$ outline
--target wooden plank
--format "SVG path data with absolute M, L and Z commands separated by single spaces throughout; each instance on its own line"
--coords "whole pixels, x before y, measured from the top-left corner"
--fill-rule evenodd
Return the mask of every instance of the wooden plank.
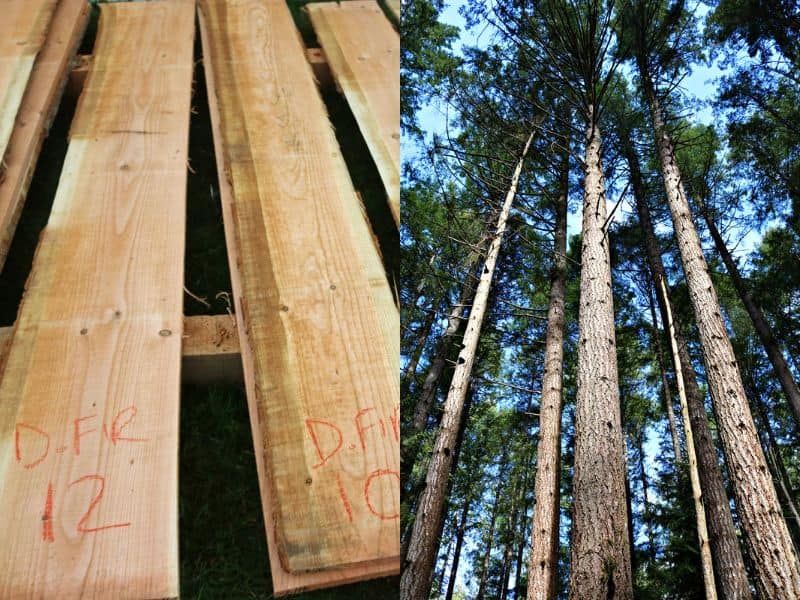
M 244 368 L 270 554 L 275 595 L 399 573 L 399 503 L 397 413 L 399 409 L 398 365 L 399 317 L 361 207 L 357 199 L 286 5 L 279 0 L 252 0 L 236 3 L 202 0 L 200 20 L 224 216 Z M 342 446 L 334 453 L 329 445 L 338 428 L 342 433 Z M 355 420 L 360 413 L 364 446 Z
M 46 32 L 56 5 L 56 0 L 3 0 L 0 5 L 3 14 L 0 20 L 0 178 L 4 170 L 3 161 L 9 140 L 36 56 L 45 40 Z
M 62 0 L 56 7 L 45 41 L 35 61 L 9 142 L 5 157 L 6 171 L 0 181 L 0 272 L 3 267 L 26 196 L 28 187 L 35 168 L 42 142 L 56 113 L 64 86 L 66 76 L 79 44 L 88 19 L 89 7 L 85 0 Z
M 243 379 L 242 367 L 238 335 L 235 318 L 228 314 L 215 316 L 194 316 L 184 318 L 183 343 L 182 382 L 202 385 L 214 383 L 241 383 Z
M 395 19 L 398 24 L 400 23 L 401 13 L 401 0 L 386 0 L 386 3 Z
M 42 235 L 15 328 L 0 388 L 0 598 L 176 598 L 178 594 L 178 446 L 186 171 L 193 58 L 194 2 L 174 0 L 167 2 L 103 4 L 95 58 L 73 124 L 71 138 L 49 222 Z
M 235 318 L 228 314 L 208 316 L 192 316 L 184 318 L 182 341 L 182 382 L 201 385 L 212 383 L 239 383 L 243 381 L 238 335 Z M 0 332 L 0 378 L 13 333 L 13 327 L 1 327 Z
M 399 36 L 374 0 L 351 0 L 343 3 L 329 2 L 310 3 L 306 7 L 336 82 L 346 97 L 375 162 L 386 190 L 391 212 L 398 226 L 400 221 L 399 179 L 400 159 L 400 131 Z

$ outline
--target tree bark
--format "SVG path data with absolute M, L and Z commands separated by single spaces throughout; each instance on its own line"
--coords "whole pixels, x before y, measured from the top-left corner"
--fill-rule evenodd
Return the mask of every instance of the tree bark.
M 484 600 L 491 558 L 491 554 L 493 547 L 495 525 L 498 514 L 499 502 L 504 477 L 499 476 L 495 490 L 494 499 L 490 520 L 489 531 L 488 529 L 485 545 L 485 549 L 481 567 L 478 589 L 475 600 Z M 505 452 L 503 458 L 501 465 L 505 462 Z
M 649 497 L 649 489 L 645 466 L 644 453 L 643 429 L 641 427 L 637 433 L 636 441 L 639 458 L 638 462 L 640 483 L 642 487 L 643 495 L 643 519 L 647 527 L 648 541 L 648 556 L 651 562 L 656 561 L 656 552 L 652 516 Z
M 683 460 L 678 431 L 676 421 L 673 410 L 673 405 L 667 373 L 661 338 L 657 324 L 657 319 L 655 307 L 655 303 L 652 296 L 652 292 L 648 287 L 648 297 L 652 326 L 652 335 L 656 350 L 656 356 L 660 372 L 664 401 L 676 464 L 676 468 Z
M 450 554 L 452 548 L 455 540 L 451 537 L 450 541 L 448 543 L 447 549 L 445 555 L 445 559 L 437 582 L 436 582 L 434 587 L 437 598 L 441 595 Z
M 523 475 L 518 475 L 515 479 L 515 483 L 513 487 L 509 523 L 506 529 L 503 565 L 500 590 L 499 589 L 498 600 L 506 600 L 508 592 L 508 587 L 510 579 L 511 567 L 514 555 L 514 543 L 516 535 L 520 497 L 520 493 L 524 494 L 524 486 L 527 482 L 527 472 Z
M 547 322 L 544 362 L 544 370 L 541 388 L 539 431 L 532 530 L 532 546 L 528 578 L 528 600 L 544 600 L 554 597 L 559 542 L 560 490 L 560 461 L 564 324 L 565 320 L 567 209 L 569 166 L 569 153 L 564 153 L 560 168 L 559 191 L 554 209 L 555 215 L 555 228 L 553 262 L 550 277 L 551 282 Z
M 400 584 L 400 600 L 427 600 L 431 585 L 438 541 L 438 534 L 443 516 L 445 496 L 452 458 L 452 453 L 462 412 L 467 385 L 471 374 L 495 269 L 512 204 L 515 198 L 522 167 L 533 139 L 533 132 L 527 140 L 512 177 L 509 189 L 498 218 L 497 228 L 489 246 L 486 259 L 479 281 L 463 340 L 463 347 L 458 357 L 449 392 L 444 404 L 443 415 L 426 478 L 426 486 L 421 495 L 403 566 Z
M 735 357 L 722 316 L 719 302 L 690 212 L 670 136 L 666 129 L 659 101 L 644 64 L 640 61 L 640 75 L 650 109 L 668 202 L 702 345 L 708 380 L 721 439 L 727 460 L 738 511 L 760 588 L 767 597 L 777 599 L 800 598 L 800 573 L 786 523 L 783 519 L 776 493 L 755 429 Z
M 675 369 L 675 374 L 685 434 L 691 484 L 696 513 L 698 540 L 705 591 L 707 600 L 716 600 L 717 596 L 711 553 L 709 543 L 705 509 L 703 503 L 691 422 L 688 410 L 688 405 L 681 365 L 675 333 L 676 329 L 672 317 L 670 306 L 667 302 L 667 319 L 665 326 L 668 331 Z M 666 285 L 663 279 L 657 283 L 662 295 L 666 298 Z
M 420 446 L 419 434 L 426 429 L 432 407 L 436 399 L 439 380 L 443 373 L 447 363 L 447 356 L 457 336 L 464 328 L 467 320 L 462 318 L 465 306 L 473 296 L 475 289 L 473 282 L 474 276 L 473 269 L 477 261 L 477 252 L 470 264 L 456 303 L 451 309 L 448 319 L 448 324 L 438 343 L 436 354 L 430 365 L 412 415 L 410 428 L 401 432 L 401 478 L 404 489 L 413 489 L 414 485 L 411 479 L 411 474 L 417 459 Z
M 466 497 L 461 513 L 457 533 L 455 548 L 453 555 L 453 559 L 446 593 L 445 600 L 452 600 L 454 592 L 460 558 L 467 526 L 467 522 L 471 501 L 471 497 Z
M 745 307 L 765 350 L 777 378 L 790 406 L 797 425 L 800 426 L 800 389 L 792 374 L 785 358 L 775 337 L 760 308 L 753 298 L 714 221 L 711 217 L 707 208 L 703 206 L 701 211 L 715 245 L 727 269 L 737 293 Z
M 410 436 L 420 432 L 426 428 L 431 409 L 436 397 L 437 384 L 446 366 L 447 355 L 455 337 L 463 327 L 462 323 L 467 322 L 462 317 L 464 310 L 475 290 L 473 279 L 473 268 L 475 263 L 471 263 L 460 292 L 457 303 L 452 307 L 448 319 L 448 325 L 439 341 L 436 355 L 429 368 L 413 413 Z M 474 259 L 477 261 L 477 254 Z
M 703 397 L 697 382 L 697 376 L 682 332 L 676 325 L 674 333 L 678 347 L 679 357 L 694 440 L 694 445 L 699 467 L 699 474 L 708 523 L 709 535 L 716 577 L 722 597 L 727 599 L 746 600 L 752 597 L 742 554 L 738 540 L 720 467 L 716 448 L 709 425 Z M 631 146 L 627 145 L 625 149 L 637 211 L 645 242 L 645 249 L 654 285 L 658 281 L 667 281 L 666 274 L 642 183 L 638 160 Z M 672 310 L 672 303 L 668 288 L 665 296 L 657 288 L 656 298 L 662 323 L 667 323 L 667 312 Z
M 428 312 L 415 337 L 414 344 L 414 349 L 401 378 L 401 397 L 406 396 L 410 390 L 411 382 L 415 375 L 418 364 L 423 352 L 429 336 L 435 317 L 436 311 L 434 305 Z
M 627 520 L 621 517 L 626 511 L 624 449 L 621 426 L 609 246 L 606 237 L 606 201 L 601 156 L 601 139 L 595 113 L 590 106 L 587 122 L 582 235 L 582 265 L 581 269 L 577 379 L 575 453 L 573 488 L 573 521 L 569 599 L 601 598 L 628 600 L 632 598 L 632 582 Z
M 765 409 L 757 390 L 751 373 L 746 377 L 749 381 L 749 390 L 755 410 L 754 416 L 756 424 L 762 436 L 765 453 L 770 464 L 785 506 L 794 522 L 795 548 L 797 548 L 797 541 L 800 537 L 798 528 L 800 528 L 800 515 L 794 497 L 789 476 Z

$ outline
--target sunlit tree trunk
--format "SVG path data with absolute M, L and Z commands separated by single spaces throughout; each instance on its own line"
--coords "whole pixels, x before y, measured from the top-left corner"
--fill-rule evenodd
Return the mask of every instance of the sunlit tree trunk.
M 800 599 L 800 572 L 786 523 L 783 518 L 764 455 L 758 440 L 734 354 L 722 316 L 719 301 L 710 276 L 684 190 L 671 139 L 664 122 L 659 100 L 644 64 L 640 61 L 640 75 L 651 112 L 666 194 L 703 350 L 709 386 L 714 404 L 717 424 L 727 460 L 739 515 L 754 565 L 759 587 L 767 597 L 777 599 Z
M 703 397 L 697 382 L 697 376 L 683 335 L 676 323 L 674 334 L 676 339 L 694 440 L 694 445 L 699 467 L 699 475 L 708 525 L 710 542 L 716 578 L 721 594 L 724 598 L 751 599 L 751 593 L 741 549 L 738 540 L 720 467 L 716 448 L 709 425 Z M 666 274 L 642 183 L 638 160 L 631 145 L 624 148 L 631 178 L 637 212 L 644 237 L 646 254 L 656 291 L 656 298 L 662 323 L 667 323 L 667 311 L 673 309 L 668 287 L 665 295 L 658 285 L 657 281 L 667 281 Z
M 780 385 L 788 401 L 797 425 L 800 425 L 800 390 L 791 372 L 787 362 L 773 333 L 760 308 L 753 298 L 714 221 L 710 215 L 708 209 L 704 206 L 701 211 L 717 250 L 723 261 L 734 285 L 736 291 L 751 319 L 755 329 L 762 343 Z
M 669 336 L 675 370 L 676 381 L 682 416 L 686 441 L 690 479 L 696 514 L 698 538 L 705 592 L 707 600 L 716 600 L 717 596 L 713 567 L 708 535 L 705 509 L 703 503 L 692 429 L 684 383 L 684 381 L 675 333 L 675 327 L 670 308 L 667 302 L 667 320 L 664 324 Z M 665 297 L 666 295 L 666 285 L 663 279 L 656 283 Z
M 590 598 L 609 598 L 627 600 L 632 598 L 632 583 L 627 519 L 621 518 L 626 510 L 624 445 L 622 434 L 616 356 L 615 331 L 609 248 L 607 235 L 605 187 L 601 156 L 601 139 L 596 117 L 590 106 L 587 122 L 583 211 L 576 408 L 575 413 L 575 461 L 573 485 L 573 521 L 569 594 L 571 600 Z
M 512 204 L 515 198 L 522 168 L 533 138 L 532 132 L 527 140 L 512 176 L 510 186 L 498 217 L 497 228 L 491 240 L 481 274 L 449 391 L 444 404 L 442 418 L 427 474 L 424 490 L 421 494 L 402 567 L 400 586 L 400 600 L 426 600 L 430 591 L 444 508 L 445 496 L 452 460 L 452 453 L 458 432 L 465 395 L 474 362 L 495 269 Z
M 544 371 L 541 388 L 540 412 L 535 485 L 535 500 L 532 529 L 532 546 L 528 575 L 528 598 L 539 600 L 549 599 L 554 595 L 559 539 L 560 461 L 562 394 L 563 348 L 565 315 L 567 211 L 567 204 L 569 168 L 569 154 L 565 152 L 561 160 L 559 183 L 559 190 L 554 208 L 555 216 L 555 230 L 544 360 Z
M 673 405 L 661 339 L 657 325 L 657 320 L 655 306 L 651 291 L 648 291 L 648 298 L 651 317 L 653 336 L 652 335 L 656 350 L 656 356 L 659 367 L 665 406 L 675 459 L 677 465 L 681 463 L 683 459 L 675 416 L 673 410 Z

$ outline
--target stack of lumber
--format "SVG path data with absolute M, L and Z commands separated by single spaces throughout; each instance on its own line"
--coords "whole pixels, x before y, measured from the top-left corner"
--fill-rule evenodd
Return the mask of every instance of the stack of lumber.
M 72 127 L 69 146 L 51 216 L 42 235 L 6 357 L 0 389 L 0 597 L 174 598 L 178 596 L 178 525 L 177 496 L 183 266 L 188 139 L 193 61 L 194 3 L 189 0 L 103 5 L 94 58 Z M 61 2 L 58 10 L 77 8 L 79 3 Z M 66 26 L 63 43 L 72 38 Z
M 67 75 L 88 18 L 88 4 L 83 0 L 62 0 L 56 4 L 55 0 L 14 0 L 0 3 L 3 13 L 0 24 L 0 271 L 2 269 L 36 161 L 42 140 L 58 105 Z
M 398 368 L 399 318 L 392 294 L 288 8 L 283 0 L 201 0 L 201 29 L 236 309 L 267 534 L 275 595 L 399 572 L 399 403 Z
M 195 0 L 103 3 L 96 44 L 73 83 L 82 89 L 51 214 L 41 235 L 16 322 L 0 334 L 0 597 L 176 598 L 179 594 L 177 493 L 180 383 L 245 379 L 275 596 L 399 573 L 399 314 L 364 209 L 351 181 L 304 48 L 284 0 L 200 0 L 200 26 L 236 315 L 183 317 L 183 297 L 187 167 L 195 27 Z M 0 0 L 0 270 L 5 261 L 42 144 L 59 103 L 88 19 L 87 0 Z M 399 38 L 376 1 L 316 6 L 310 12 L 337 85 L 348 100 L 385 185 L 391 213 L 399 223 Z

